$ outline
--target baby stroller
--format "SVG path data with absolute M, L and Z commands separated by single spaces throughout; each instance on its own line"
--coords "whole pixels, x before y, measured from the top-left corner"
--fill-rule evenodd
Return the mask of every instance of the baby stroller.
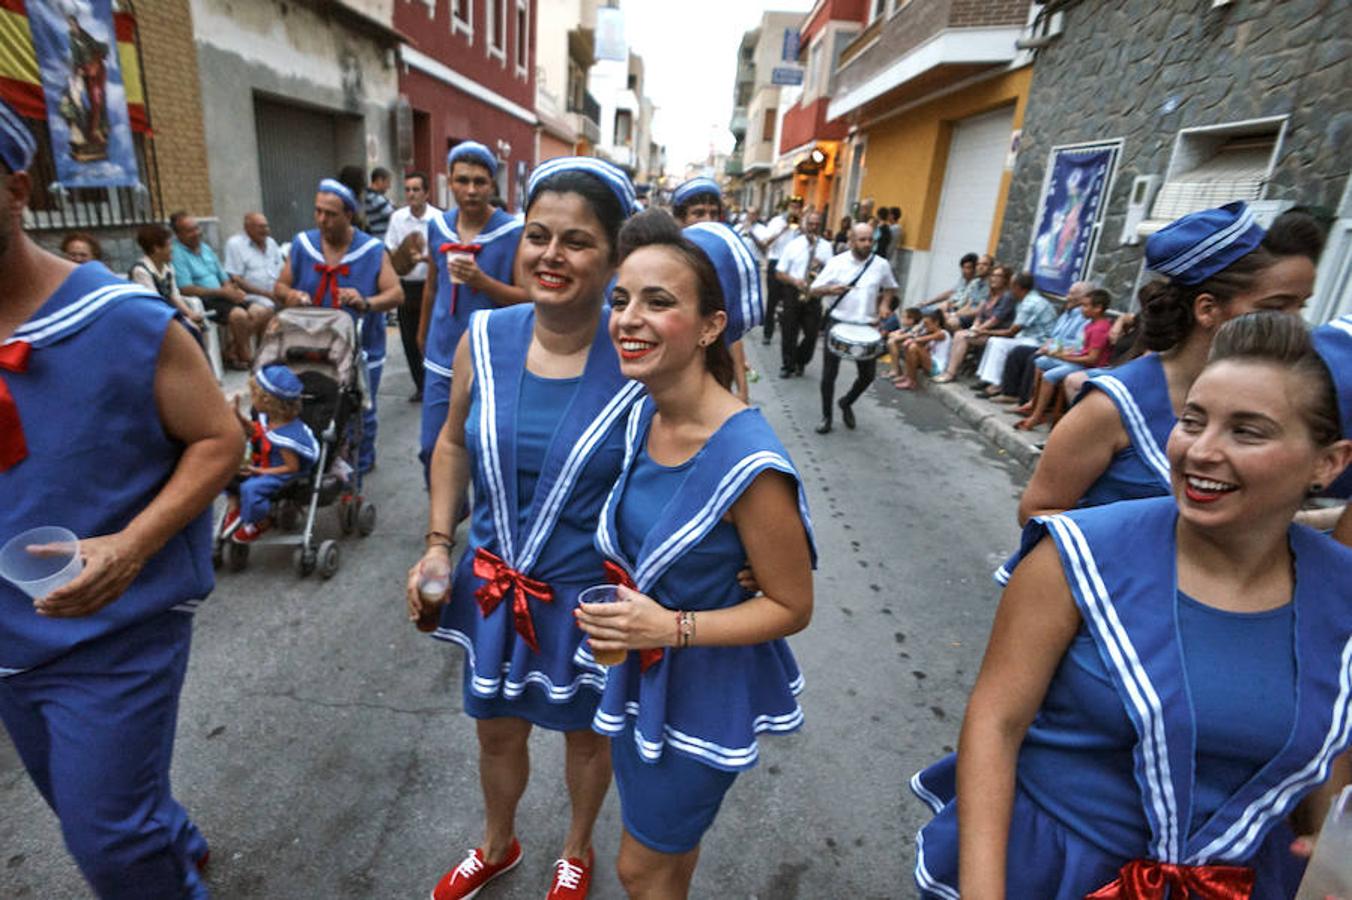
M 290 308 L 279 311 L 264 334 L 254 361 L 254 371 L 279 362 L 292 370 L 302 383 L 301 418 L 319 440 L 320 454 L 314 466 L 287 484 L 273 500 L 272 516 L 277 527 L 250 544 L 240 544 L 223 537 L 218 523 L 213 555 L 215 566 L 227 565 L 233 571 L 242 571 L 247 565 L 250 547 L 269 544 L 294 545 L 293 563 L 298 576 L 304 577 L 316 571 L 325 579 L 333 577 L 340 565 L 338 541 L 328 539 L 316 544 L 314 533 L 317 509 L 337 504 L 337 520 L 342 535 L 356 531 L 362 538 L 374 532 L 377 507 L 364 500 L 357 458 L 363 432 L 362 410 L 369 402 L 366 370 L 362 358 L 360 325 L 347 312 L 338 309 Z

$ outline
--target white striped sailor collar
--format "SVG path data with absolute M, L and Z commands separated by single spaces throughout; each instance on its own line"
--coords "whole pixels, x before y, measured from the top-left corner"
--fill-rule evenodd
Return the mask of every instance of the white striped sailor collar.
M 521 364 L 534 323 L 533 307 L 526 305 L 494 311 L 475 312 L 469 326 L 475 385 L 479 398 L 479 454 L 500 555 L 515 570 L 527 573 L 538 559 L 584 468 L 615 425 L 644 390 L 640 384 L 624 379 L 608 335 L 608 309 L 602 313 L 580 382 L 551 439 L 529 509 L 530 514 L 525 534 L 517 533 L 520 519 L 515 474 L 516 405 L 524 370 Z
M 106 279 L 112 275 L 99 262 L 77 267 L 29 320 L 22 324 L 3 344 L 26 342 L 36 348 L 50 346 L 75 334 L 94 322 L 115 303 L 133 297 L 152 299 L 162 303 L 162 298 L 138 285 L 122 281 L 109 283 Z
M 301 438 L 283 433 L 269 425 L 265 425 L 270 441 L 274 444 L 305 454 L 309 454 L 313 457 L 318 456 L 319 448 L 317 440 L 311 432 L 302 432 Z M 279 428 L 287 427 L 284 425 Z
M 482 230 L 474 239 L 474 243 L 486 245 L 505 235 L 524 227 L 522 222 L 501 210 L 495 209 Z M 447 240 L 453 242 L 461 242 L 456 229 L 458 222 L 458 208 L 434 217 L 432 221 Z
M 339 261 L 339 265 L 350 263 L 379 247 L 383 247 L 383 243 L 378 239 L 354 227 L 352 240 L 347 251 Z M 309 231 L 302 231 L 297 234 L 295 239 L 303 250 L 319 264 L 328 264 L 322 251 L 322 244 L 317 247 Z M 312 230 L 318 239 L 318 230 Z
M 669 568 L 697 544 L 721 521 L 723 516 L 756 476 L 768 468 L 790 475 L 796 482 L 799 513 L 804 524 L 814 569 L 817 556 L 814 536 L 801 477 L 756 408 L 746 408 L 727 418 L 696 453 L 685 474 L 683 485 L 664 507 L 645 539 L 636 559 L 629 559 L 619 547 L 616 512 L 637 455 L 647 437 L 656 405 L 647 396 L 633 407 L 626 428 L 626 449 L 624 467 L 604 505 L 598 524 L 597 541 L 602 553 L 630 573 L 639 591 L 648 592 Z M 773 441 L 757 440 L 747 447 L 738 432 L 763 430 Z
M 1240 863 L 1251 857 L 1272 825 L 1289 813 L 1305 793 L 1327 777 L 1330 764 L 1352 741 L 1352 646 L 1346 604 L 1329 601 L 1339 595 L 1339 573 L 1317 571 L 1314 560 L 1333 546 L 1309 529 L 1293 525 L 1290 536 L 1296 571 L 1294 607 L 1297 711 L 1283 748 L 1196 830 L 1190 833 L 1196 745 L 1195 714 L 1188 689 L 1176 615 L 1162 617 L 1157 603 L 1131 602 L 1148 590 L 1177 604 L 1176 555 L 1144 570 L 1134 561 L 1140 557 L 1118 544 L 1108 558 L 1097 557 L 1073 517 L 1061 514 L 1034 519 L 1051 534 L 1062 554 L 1069 584 L 1140 739 L 1133 750 L 1145 812 L 1152 831 L 1151 854 L 1158 860 L 1183 864 Z M 1140 501 L 1134 536 L 1162 535 L 1173 549 L 1177 510 L 1171 497 Z M 1338 667 L 1318 667 L 1306 661 L 1333 657 L 1340 660 Z M 1333 552 L 1349 556 L 1339 545 Z
M 1104 391 L 1117 407 L 1126 433 L 1143 461 L 1158 477 L 1166 491 L 1172 491 L 1171 468 L 1164 448 L 1176 420 L 1169 395 L 1167 379 L 1158 355 L 1152 353 L 1133 361 L 1129 385 L 1120 377 L 1123 370 L 1109 371 L 1092 377 L 1088 383 Z

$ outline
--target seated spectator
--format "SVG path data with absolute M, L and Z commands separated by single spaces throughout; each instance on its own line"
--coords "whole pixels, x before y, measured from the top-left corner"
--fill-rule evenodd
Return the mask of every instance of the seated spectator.
M 1095 289 L 1087 295 L 1084 305 L 1084 315 L 1088 321 L 1084 330 L 1082 348 L 1053 351 L 1042 357 L 1057 363 L 1040 371 L 1041 381 L 1036 390 L 1036 399 L 1027 417 L 1014 426 L 1021 430 L 1032 430 L 1046 421 L 1047 413 L 1060 383 L 1072 373 L 1106 364 L 1111 350 L 1109 335 L 1113 323 L 1106 317 L 1111 300 L 1107 290 Z
M 1136 314 L 1129 313 L 1116 316 L 1109 332 L 1110 351 L 1106 368 L 1114 368 L 1136 358 L 1144 352 L 1144 348 L 1138 341 L 1140 323 Z M 1088 368 L 1083 371 L 1070 374 L 1063 381 L 1064 391 L 1068 402 L 1074 403 L 1088 378 L 1097 373 L 1102 368 Z
M 92 235 L 84 232 L 72 232 L 64 236 L 60 246 L 62 254 L 68 259 L 78 265 L 91 261 L 102 261 L 102 254 L 100 244 Z
M 1005 360 L 1012 349 L 1019 346 L 1038 347 L 1050 340 L 1057 317 L 1056 308 L 1034 288 L 1031 274 L 1027 274 L 1027 291 L 1022 285 L 1024 279 L 1016 277 L 1011 287 L 1018 305 L 1014 322 L 1005 336 L 991 336 L 986 343 L 977 371 L 979 385 L 975 389 L 986 396 L 994 396 L 1000 393 L 999 383 L 1002 378 Z
M 990 297 L 979 309 L 976 319 L 971 328 L 961 329 L 953 334 L 954 342 L 945 371 L 934 379 L 936 383 L 945 383 L 953 381 L 969 350 L 974 347 L 981 347 L 994 334 L 1003 334 L 1013 324 L 1018 305 L 1009 287 L 1012 273 L 1008 267 L 998 266 L 991 273 L 989 279 Z
M 271 310 L 258 304 L 250 307 L 244 291 L 230 278 L 210 246 L 202 240 L 202 230 L 196 219 L 183 210 L 170 215 L 170 223 L 175 235 L 172 258 L 179 290 L 186 296 L 198 296 L 216 321 L 224 320 L 232 340 L 232 346 L 226 360 L 227 367 L 238 370 L 248 370 L 252 358 L 252 337 L 261 334 L 271 315 Z
M 128 271 L 129 280 L 157 293 L 168 303 L 175 308 L 200 331 L 205 322 L 205 310 L 199 298 L 191 298 L 191 302 L 180 293 L 172 264 L 172 232 L 163 225 L 156 223 L 143 226 L 137 232 L 136 239 L 144 254 Z
M 271 295 L 273 287 L 285 264 L 285 258 L 278 244 L 270 235 L 270 226 L 266 216 L 259 212 L 249 212 L 243 219 L 243 232 L 232 236 L 226 241 L 224 265 L 225 270 L 243 291 L 250 306 L 261 305 L 270 310 L 276 308 Z
M 880 332 L 886 336 L 904 327 L 897 312 L 901 301 L 893 293 L 885 299 L 884 304 L 888 314 L 878 325 Z
M 1050 339 L 1040 347 L 1022 346 L 1013 349 L 1006 360 L 996 401 L 1002 403 L 1024 403 L 1034 397 L 1034 377 L 1046 354 L 1052 350 L 1073 349 L 1078 350 L 1082 345 L 1084 327 L 1087 321 L 1082 312 L 1083 300 L 1095 286 L 1087 282 L 1074 282 L 1068 290 L 1062 312 L 1053 326 Z
M 921 387 L 920 374 L 928 375 L 938 380 L 939 375 L 947 368 L 953 340 L 944 328 L 941 314 L 935 310 L 923 311 L 921 326 L 922 332 L 907 341 L 903 353 L 904 374 L 893 382 L 898 389 L 912 390 Z
M 883 332 L 892 363 L 892 369 L 884 376 L 894 380 L 901 377 L 903 360 L 906 343 L 909 339 L 923 332 L 921 321 L 923 312 L 917 307 L 906 308 L 898 317 L 895 312 L 879 327 Z M 891 328 L 887 327 L 894 319 L 898 324 Z M 893 297 L 894 302 L 898 299 Z
M 977 257 L 975 269 L 975 278 L 965 286 L 963 290 L 956 292 L 947 305 L 946 326 L 950 331 L 954 331 L 971 327 L 982 310 L 983 305 L 998 299 L 998 294 L 991 291 L 988 281 L 990 274 L 997 264 L 990 254 L 982 254 Z

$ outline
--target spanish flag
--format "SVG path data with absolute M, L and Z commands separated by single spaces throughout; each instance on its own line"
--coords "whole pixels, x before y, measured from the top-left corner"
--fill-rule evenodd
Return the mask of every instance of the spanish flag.
M 39 70 L 31 35 L 25 0 L 0 0 L 0 97 L 7 101 L 21 116 L 46 121 L 47 111 Z M 138 132 L 149 132 L 139 57 L 136 45 L 136 23 L 130 12 L 115 12 L 114 18 L 119 60 L 132 128 Z

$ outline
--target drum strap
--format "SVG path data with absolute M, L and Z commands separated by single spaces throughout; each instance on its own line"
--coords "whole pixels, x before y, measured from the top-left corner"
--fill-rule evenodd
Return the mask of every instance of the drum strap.
M 856 285 L 871 265 L 874 259 L 879 258 L 874 254 L 870 253 L 868 260 L 863 264 L 855 275 L 847 285 L 847 291 L 840 294 L 830 306 L 826 313 L 825 318 L 828 328 L 822 330 L 824 335 L 829 328 L 829 321 L 834 312 L 839 305 L 848 294 Z

